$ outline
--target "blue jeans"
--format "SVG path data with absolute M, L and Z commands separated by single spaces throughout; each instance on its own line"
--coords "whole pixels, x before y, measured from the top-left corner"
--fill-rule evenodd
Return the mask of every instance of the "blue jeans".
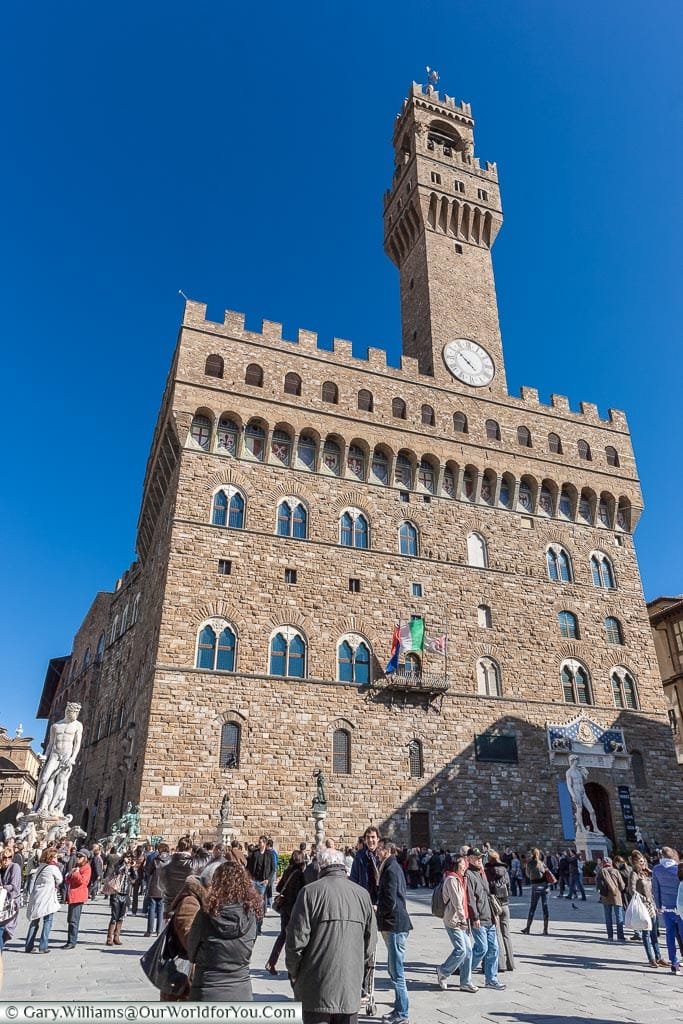
M 37 934 L 41 922 L 42 920 L 42 930 L 39 944 L 39 948 L 41 952 L 48 948 L 50 932 L 54 918 L 54 913 L 46 915 L 42 918 L 38 918 L 31 921 L 28 930 L 25 943 L 25 952 L 32 952 Z
M 453 946 L 453 950 L 446 960 L 438 969 L 440 974 L 444 977 L 448 977 L 459 969 L 460 975 L 460 985 L 472 984 L 472 957 L 473 945 L 471 935 L 465 930 L 446 927 L 446 931 Z
M 77 944 L 80 921 L 81 914 L 83 907 L 83 903 L 77 904 L 69 904 L 67 914 L 68 936 L 67 940 L 68 944 L 75 945 Z
M 603 904 L 603 909 L 608 938 L 609 940 L 613 940 L 613 915 L 617 931 L 617 936 L 619 941 L 625 941 L 624 928 L 624 911 L 623 907 Z
M 676 933 L 683 940 L 683 918 L 679 917 L 677 913 L 670 911 L 663 911 L 662 914 L 666 931 L 667 950 L 669 955 L 669 959 L 672 965 L 673 970 L 680 964 L 676 940 Z
M 497 931 L 495 924 L 487 926 L 472 927 L 473 941 L 472 971 L 476 970 L 483 959 L 485 978 L 487 982 L 495 981 L 497 977 L 499 951 L 498 950 Z
M 263 916 L 265 916 L 266 906 L 266 894 L 268 885 L 268 881 L 258 881 L 254 880 L 253 884 L 257 891 L 261 896 L 262 900 L 263 914 L 261 918 L 257 920 L 257 935 L 260 935 L 262 930 Z
M 387 963 L 388 971 L 395 993 L 394 1012 L 397 1016 L 408 1017 L 409 1005 L 407 988 L 404 971 L 404 963 L 408 933 L 381 932 L 387 947 Z
M 644 945 L 648 961 L 658 960 L 662 958 L 658 940 L 658 923 L 656 915 L 652 922 L 652 926 L 650 931 L 642 930 L 640 934 Z
M 160 897 L 150 897 L 146 897 L 148 905 L 147 912 L 147 932 L 159 934 L 163 925 L 163 899 Z
M 581 876 L 577 874 L 570 881 L 568 894 L 567 898 L 571 899 L 575 896 L 578 889 L 582 899 L 586 899 L 586 895 Z

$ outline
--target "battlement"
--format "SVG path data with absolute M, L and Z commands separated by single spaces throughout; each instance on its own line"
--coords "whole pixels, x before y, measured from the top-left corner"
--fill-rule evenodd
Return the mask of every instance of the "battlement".
M 473 123 L 471 104 L 464 102 L 458 103 L 454 98 L 444 93 L 443 96 L 431 85 L 425 86 L 419 83 L 413 82 L 411 87 L 410 96 L 404 100 L 403 107 L 403 111 L 407 108 L 410 102 L 410 98 L 417 98 L 454 111 L 467 118 Z
M 398 367 L 390 365 L 385 349 L 369 347 L 365 358 L 354 356 L 352 341 L 334 337 L 331 349 L 320 346 L 317 332 L 299 328 L 295 339 L 284 338 L 282 323 L 263 319 L 260 332 L 245 329 L 245 313 L 226 310 L 222 322 L 207 319 L 207 304 L 187 299 L 184 310 L 183 327 L 193 329 L 250 343 L 276 345 L 283 342 L 297 347 L 301 354 L 325 358 L 348 367 L 384 373 L 389 372 L 393 377 L 428 386 L 439 386 L 432 375 L 420 373 L 417 359 L 402 355 Z M 580 401 L 578 411 L 572 409 L 566 396 L 553 394 L 549 404 L 541 402 L 537 388 L 522 386 L 519 398 L 508 396 L 507 403 L 537 411 L 554 410 L 566 418 L 597 426 L 608 424 L 622 432 L 629 432 L 625 413 L 610 408 L 606 419 L 601 418 L 597 405 Z

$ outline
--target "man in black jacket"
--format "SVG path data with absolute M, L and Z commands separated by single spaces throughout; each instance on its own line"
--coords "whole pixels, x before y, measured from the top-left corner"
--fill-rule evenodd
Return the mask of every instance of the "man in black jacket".
M 374 826 L 369 826 L 366 830 L 363 837 L 364 845 L 356 852 L 350 874 L 350 880 L 360 885 L 368 891 L 373 907 L 377 902 L 377 897 L 379 862 L 377 849 L 380 839 L 378 829 Z
M 272 849 L 267 848 L 267 836 L 260 836 L 258 846 L 249 855 L 247 862 L 247 869 L 252 878 L 257 889 L 263 899 L 264 917 L 266 912 L 266 896 L 269 880 L 276 869 L 275 857 Z M 257 934 L 261 935 L 262 923 L 261 918 L 257 922 Z
M 466 874 L 469 914 L 472 927 L 473 946 L 472 965 L 472 973 L 484 961 L 485 987 L 499 990 L 503 990 L 507 987 L 497 978 L 499 953 L 496 926 L 490 907 L 488 882 L 483 871 L 482 852 L 479 848 L 468 848 L 468 867 Z
M 404 873 L 396 858 L 398 847 L 386 839 L 381 839 L 376 850 L 380 864 L 377 897 L 377 924 L 387 947 L 387 961 L 388 971 L 395 993 L 394 1011 L 386 1018 L 387 1024 L 408 1024 L 409 1002 L 404 970 L 404 962 L 408 935 L 413 926 L 406 908 L 406 887 Z

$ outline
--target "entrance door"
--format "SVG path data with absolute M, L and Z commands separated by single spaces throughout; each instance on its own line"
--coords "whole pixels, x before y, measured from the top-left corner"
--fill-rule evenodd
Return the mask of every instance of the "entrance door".
M 410 843 L 411 847 L 430 847 L 430 833 L 429 812 L 415 811 L 410 813 Z
M 593 782 L 587 782 L 585 786 L 586 793 L 594 808 L 598 825 L 601 831 L 615 843 L 615 834 L 608 791 L 600 784 Z M 583 809 L 584 823 L 590 829 L 590 820 L 587 811 Z

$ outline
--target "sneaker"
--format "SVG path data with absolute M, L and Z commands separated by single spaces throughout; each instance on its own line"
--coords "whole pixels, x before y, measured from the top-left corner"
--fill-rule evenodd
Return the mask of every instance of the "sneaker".
M 679 963 L 679 965 L 671 967 L 671 973 L 675 975 L 683 976 L 683 968 Z
M 504 990 L 508 987 L 497 979 L 493 980 L 487 980 L 484 987 L 498 990 Z
M 478 987 L 471 983 L 466 984 L 460 984 L 460 991 L 471 993 L 475 993 L 479 991 Z
M 67 943 L 60 948 L 65 949 L 72 949 L 76 948 L 75 944 L 69 943 Z
M 439 988 L 443 990 L 447 990 L 448 984 L 448 978 L 442 974 L 438 966 L 436 970 L 437 982 Z

